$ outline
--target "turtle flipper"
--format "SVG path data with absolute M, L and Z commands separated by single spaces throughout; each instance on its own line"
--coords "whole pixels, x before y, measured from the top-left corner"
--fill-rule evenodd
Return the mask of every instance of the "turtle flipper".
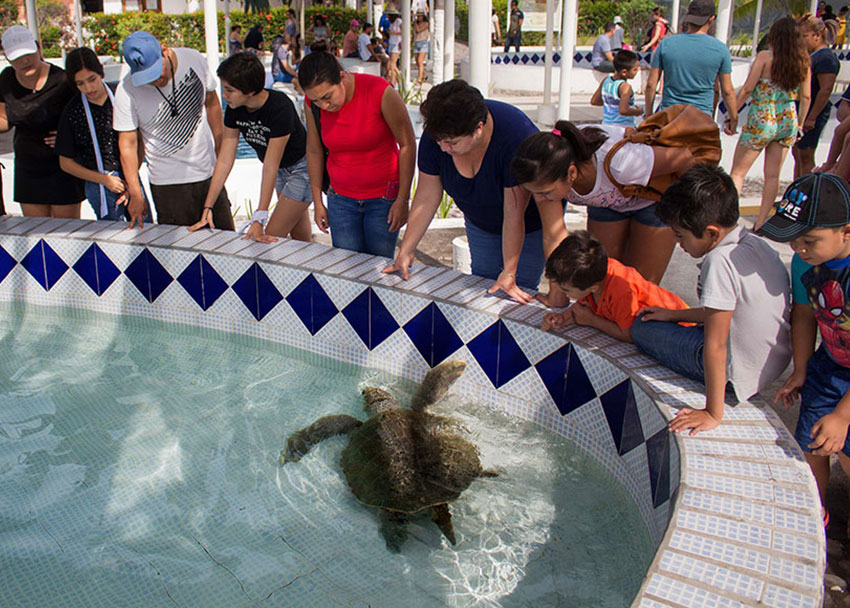
M 290 462 L 296 462 L 309 451 L 316 444 L 323 440 L 336 435 L 345 434 L 362 425 L 360 420 L 348 415 L 341 414 L 322 417 L 307 427 L 294 433 L 287 439 L 286 446 L 281 455 L 281 465 Z
M 443 362 L 429 371 L 413 396 L 411 402 L 411 408 L 415 411 L 421 411 L 440 400 L 445 396 L 452 385 L 460 376 L 466 368 L 466 362 L 457 360 Z
M 402 544 L 404 543 L 408 536 L 404 518 L 400 514 L 383 509 L 379 509 L 380 530 L 384 538 L 388 550 L 394 553 L 400 553 Z
M 456 545 L 456 538 L 448 505 L 446 503 L 433 507 L 431 517 L 452 545 Z

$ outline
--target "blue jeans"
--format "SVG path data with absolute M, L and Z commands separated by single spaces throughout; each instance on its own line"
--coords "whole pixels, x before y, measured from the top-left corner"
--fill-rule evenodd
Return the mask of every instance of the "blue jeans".
M 85 181 L 85 193 L 89 203 L 93 210 L 98 220 L 109 220 L 116 221 L 129 220 L 129 216 L 126 205 L 117 206 L 116 202 L 121 195 L 115 193 L 104 187 L 106 197 L 107 209 L 107 214 L 102 217 L 101 210 L 100 184 L 88 181 Z M 142 188 L 144 198 L 146 206 L 146 213 L 143 219 L 144 223 L 153 223 L 150 206 L 145 190 Z M 124 177 L 117 172 L 112 172 L 109 174 Z
M 638 316 L 632 325 L 631 334 L 636 346 L 663 365 L 676 372 L 693 380 L 704 383 L 703 351 L 704 347 L 704 325 L 685 327 L 673 322 L 643 321 Z
M 465 224 L 471 257 L 471 268 L 474 275 L 496 280 L 503 269 L 502 244 L 502 235 L 485 232 L 467 220 Z M 516 282 L 519 286 L 534 290 L 538 289 L 545 262 L 542 244 L 542 229 L 525 235 L 517 270 Z
M 331 189 L 327 194 L 329 227 L 331 232 L 333 246 L 388 258 L 394 257 L 398 231 L 389 232 L 388 217 L 391 205 L 395 201 L 386 198 L 364 199 L 359 200 L 340 195 Z
M 521 32 L 518 36 L 507 36 L 506 34 L 505 41 L 504 51 L 505 53 L 509 52 L 510 46 L 515 46 L 516 53 L 520 53 L 521 36 Z
M 273 82 L 288 83 L 292 82 L 294 78 L 292 74 L 282 69 L 278 74 L 273 75 Z

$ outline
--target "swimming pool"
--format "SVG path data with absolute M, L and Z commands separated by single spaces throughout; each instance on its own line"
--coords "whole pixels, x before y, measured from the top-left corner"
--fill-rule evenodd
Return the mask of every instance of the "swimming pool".
M 215 231 L 189 233 L 183 228 L 156 225 L 133 233 L 111 223 L 0 218 L 0 300 L 69 307 L 191 325 L 230 339 L 233 333 L 283 344 L 320 356 L 417 382 L 428 368 L 449 357 L 465 359 L 470 365 L 455 390 L 463 397 L 566 438 L 615 478 L 635 505 L 652 546 L 659 546 L 633 606 L 699 606 L 730 605 L 819 606 L 825 552 L 814 484 L 789 433 L 771 411 L 747 403 L 730 410 L 723 427 L 695 438 L 669 436 L 665 422 L 677 406 L 700 403 L 699 388 L 653 363 L 634 349 L 587 328 L 574 328 L 556 335 L 536 330 L 544 312 L 539 306 L 520 306 L 483 294 L 490 282 L 439 268 L 422 267 L 408 283 L 377 272 L 387 261 L 360 254 L 285 240 L 273 246 L 249 243 L 230 233 Z

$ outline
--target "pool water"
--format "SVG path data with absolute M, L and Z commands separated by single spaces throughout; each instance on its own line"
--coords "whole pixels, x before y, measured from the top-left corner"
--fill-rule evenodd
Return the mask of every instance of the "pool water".
M 346 438 L 327 439 L 296 464 L 278 465 L 286 436 L 325 414 L 348 413 L 363 418 L 359 389 L 368 383 L 385 385 L 407 399 L 413 384 L 263 341 L 149 320 L 31 306 L 0 305 L 0 606 L 60 607 L 123 606 L 435 607 L 440 606 L 628 606 L 635 595 L 655 551 L 633 501 L 606 471 L 568 442 L 535 425 L 518 421 L 459 397 L 449 397 L 436 410 L 460 419 L 481 451 L 484 466 L 499 471 L 499 477 L 476 480 L 451 508 L 459 544 L 453 548 L 426 516 L 412 522 L 401 555 L 386 550 L 375 512 L 355 501 L 337 464 Z

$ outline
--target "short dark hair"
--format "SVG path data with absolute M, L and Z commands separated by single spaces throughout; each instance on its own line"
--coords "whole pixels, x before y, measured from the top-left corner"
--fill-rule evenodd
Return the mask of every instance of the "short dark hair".
M 634 52 L 630 50 L 620 50 L 614 55 L 613 64 L 616 71 L 627 70 L 631 69 L 636 64 L 639 62 L 639 56 Z
M 76 87 L 75 82 L 76 74 L 81 70 L 85 69 L 96 73 L 103 79 L 104 73 L 103 67 L 94 51 L 87 47 L 80 47 L 69 52 L 66 57 L 65 64 L 66 77 L 67 77 L 72 86 Z
M 607 274 L 608 262 L 608 256 L 599 240 L 586 231 L 580 230 L 571 233 L 555 248 L 546 261 L 545 270 L 545 277 L 561 285 L 567 284 L 577 289 L 584 290 L 604 280 Z
M 616 25 L 612 22 L 607 22 L 604 27 L 604 32 L 607 33 L 615 29 Z
M 253 94 L 260 93 L 265 87 L 265 69 L 261 61 L 255 54 L 247 52 L 237 52 L 226 59 L 218 66 L 217 75 L 233 87 L 245 94 Z
M 731 178 L 722 168 L 699 163 L 684 173 L 679 180 L 667 188 L 656 206 L 656 214 L 659 219 L 669 225 L 683 228 L 691 232 L 698 238 L 702 237 L 707 226 L 711 223 L 728 229 L 737 225 L 739 218 L 739 199 L 737 189 Z
M 435 141 L 450 138 L 470 135 L 474 133 L 479 123 L 487 123 L 488 109 L 483 96 L 479 90 L 460 79 L 455 79 L 437 85 L 430 90 L 425 100 L 420 107 L 420 112 L 424 120 L 424 129 Z
M 239 30 L 243 29 L 242 28 L 242 26 L 238 24 L 231 26 L 231 32 Z
M 311 52 L 301 62 L 298 69 L 299 83 L 303 90 L 326 82 L 335 85 L 341 82 L 342 67 L 334 55 L 329 52 L 327 44 L 322 41 L 311 45 Z

